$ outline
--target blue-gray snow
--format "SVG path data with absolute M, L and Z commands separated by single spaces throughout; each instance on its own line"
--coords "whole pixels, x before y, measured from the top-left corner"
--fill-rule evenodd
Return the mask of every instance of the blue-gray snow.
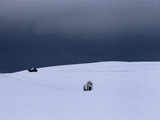
M 36 73 L 32 73 L 25 71 L 7 74 L 0 74 L 0 120 L 156 120 L 160 119 L 160 62 L 130 62 L 132 63 L 124 62 L 101 62 L 97 63 L 83 64 L 75 65 L 71 65 L 51 67 L 41 68 Z M 83 92 L 83 85 L 88 81 L 92 81 L 94 86 L 93 91 L 89 92 Z

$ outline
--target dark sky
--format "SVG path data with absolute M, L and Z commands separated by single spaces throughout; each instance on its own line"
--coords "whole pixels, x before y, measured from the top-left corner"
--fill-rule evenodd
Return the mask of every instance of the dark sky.
M 0 68 L 0 72 L 12 72 L 26 69 L 33 66 L 42 67 L 47 66 L 78 63 L 114 60 L 115 61 L 160 61 L 160 10 L 160 0 L 86 0 L 0 0 Z

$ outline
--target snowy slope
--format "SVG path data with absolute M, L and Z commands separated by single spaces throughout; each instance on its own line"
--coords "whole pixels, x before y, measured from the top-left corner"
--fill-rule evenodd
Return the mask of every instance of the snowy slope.
M 100 62 L 96 63 L 73 65 L 69 65 L 63 66 L 42 68 L 36 73 L 30 73 L 26 71 L 8 74 L 0 74 L 0 120 L 156 120 L 160 119 L 160 62 L 141 62 L 137 63 L 135 62 L 131 63 L 123 62 Z M 86 92 L 82 91 L 83 85 L 89 80 L 93 81 L 94 85 L 94 90 L 91 92 Z

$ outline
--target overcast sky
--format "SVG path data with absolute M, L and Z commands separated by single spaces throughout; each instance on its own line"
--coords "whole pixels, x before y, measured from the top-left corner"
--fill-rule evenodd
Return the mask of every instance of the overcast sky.
M 0 52 L 1 56 L 0 65 L 0 72 L 7 72 L 19 70 L 35 65 L 39 67 L 44 66 L 78 63 L 108 60 L 149 60 L 160 60 L 160 19 L 160 7 L 159 9 L 160 1 L 158 0 L 87 0 L 0 0 Z

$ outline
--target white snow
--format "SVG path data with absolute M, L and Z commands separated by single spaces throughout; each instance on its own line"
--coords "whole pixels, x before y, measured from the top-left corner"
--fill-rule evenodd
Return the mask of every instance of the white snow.
M 124 62 L 100 62 L 98 63 L 60 66 L 52 67 L 40 68 L 37 73 L 32 73 L 25 71 L 15 73 L 7 74 L 0 74 L 0 120 L 159 120 L 160 118 L 160 62 L 130 62 L 132 63 Z M 93 81 L 94 90 L 90 92 L 83 92 L 83 85 L 89 80 Z

